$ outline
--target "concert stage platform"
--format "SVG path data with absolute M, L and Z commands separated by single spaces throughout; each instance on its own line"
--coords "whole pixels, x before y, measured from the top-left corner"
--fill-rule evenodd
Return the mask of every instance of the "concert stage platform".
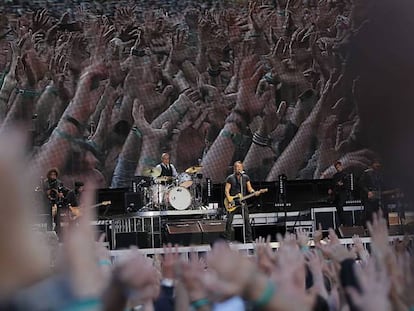
M 215 238 L 223 235 L 226 217 L 220 209 L 210 209 L 203 207 L 202 209 L 177 211 L 178 210 L 152 211 L 142 211 L 123 215 L 113 216 L 106 225 L 110 227 L 111 249 L 127 248 L 129 243 L 137 245 L 142 248 L 156 248 L 168 242 L 175 242 L 182 245 L 209 243 Z M 270 234 L 274 241 L 276 233 L 283 233 L 287 230 L 293 232 L 299 228 L 307 231 L 311 237 L 319 222 L 326 232 L 330 227 L 336 228 L 336 207 L 330 207 L 313 207 L 302 211 L 254 212 L 249 215 L 250 222 L 256 236 Z M 362 205 L 351 204 L 344 208 L 350 224 L 356 224 L 363 209 Z M 235 214 L 233 222 L 236 233 L 241 230 L 243 223 L 241 214 Z

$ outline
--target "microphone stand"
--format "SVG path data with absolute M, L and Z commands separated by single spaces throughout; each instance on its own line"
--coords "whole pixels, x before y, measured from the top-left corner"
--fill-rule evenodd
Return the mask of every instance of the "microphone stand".
M 245 245 L 246 241 L 246 236 L 245 219 L 244 202 L 242 200 L 244 196 L 243 189 L 243 175 L 244 174 L 240 173 L 240 177 L 241 195 L 241 205 L 242 213 L 243 231 L 243 242 Z

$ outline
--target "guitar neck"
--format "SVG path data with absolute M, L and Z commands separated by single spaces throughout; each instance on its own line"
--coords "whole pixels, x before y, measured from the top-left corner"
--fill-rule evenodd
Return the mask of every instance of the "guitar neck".
M 261 189 L 251 193 L 241 198 L 240 197 L 240 201 L 246 200 L 258 194 L 262 194 L 268 191 L 268 189 L 266 188 L 262 189 Z
M 254 196 L 256 193 L 257 192 L 254 192 L 248 195 L 244 196 L 240 199 L 241 201 L 249 199 L 249 198 Z
M 91 208 L 100 207 L 98 206 L 108 205 L 112 203 L 109 201 L 105 201 L 103 202 L 102 202 L 89 206 Z M 69 206 L 69 208 L 78 209 L 81 207 L 79 206 Z

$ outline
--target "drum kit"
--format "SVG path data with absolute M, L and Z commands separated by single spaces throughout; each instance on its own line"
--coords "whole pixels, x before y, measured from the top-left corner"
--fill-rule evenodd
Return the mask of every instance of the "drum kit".
M 144 185 L 139 189 L 143 195 L 144 200 L 143 205 L 145 209 L 158 210 L 167 210 L 171 208 L 176 210 L 199 209 L 202 205 L 202 183 L 201 185 L 202 176 L 201 172 L 202 166 L 192 166 L 176 177 L 168 176 L 161 176 L 161 169 L 154 167 L 150 167 L 143 170 L 143 176 L 147 178 L 151 178 L 151 183 L 148 185 Z

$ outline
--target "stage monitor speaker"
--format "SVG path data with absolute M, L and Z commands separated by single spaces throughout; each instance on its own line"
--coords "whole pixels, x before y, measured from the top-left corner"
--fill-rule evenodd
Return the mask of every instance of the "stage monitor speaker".
M 355 235 L 360 235 L 358 236 L 362 237 L 366 236 L 366 231 L 364 227 L 362 226 L 351 226 L 353 227 L 340 226 L 339 228 L 339 232 L 340 232 L 343 238 L 351 238 Z
M 199 225 L 201 229 L 202 235 L 202 244 L 210 244 L 214 242 L 216 240 L 220 238 L 224 238 L 225 228 L 226 223 L 225 221 L 217 220 L 203 220 L 198 222 Z
M 414 223 L 409 223 L 411 224 L 404 225 L 403 228 L 404 234 L 414 235 Z
M 116 244 L 115 249 L 123 249 L 128 248 L 131 246 L 137 246 L 140 248 L 149 248 L 150 246 L 149 240 L 149 236 L 147 232 L 128 232 L 126 233 L 117 233 L 115 237 Z
M 406 225 L 390 225 L 389 228 L 389 234 L 390 236 L 401 235 L 413 235 L 414 233 L 414 224 L 408 224 Z
M 166 224 L 165 231 L 165 240 L 169 243 L 174 244 L 178 244 L 183 246 L 196 245 L 200 245 L 202 242 L 202 234 L 201 229 L 197 221 L 182 221 L 180 222 L 171 222 Z

